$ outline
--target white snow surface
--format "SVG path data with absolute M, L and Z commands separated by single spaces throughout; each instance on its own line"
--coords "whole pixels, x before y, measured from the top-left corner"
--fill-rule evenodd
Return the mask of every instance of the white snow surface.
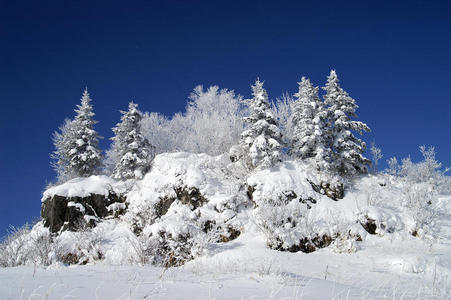
M 306 179 L 315 176 L 307 165 L 292 161 L 286 161 L 268 170 L 254 172 L 243 180 L 238 169 L 224 156 L 213 157 L 203 154 L 167 153 L 156 156 L 151 170 L 142 180 L 136 181 L 127 194 L 128 212 L 120 218 L 102 221 L 92 231 L 92 240 L 97 241 L 95 251 L 103 254 L 103 260 L 91 260 L 86 266 L 67 266 L 56 263 L 47 267 L 26 266 L 0 269 L 0 299 L 279 299 L 451 299 L 451 195 L 439 195 L 436 206 L 438 211 L 434 225 L 434 234 L 423 238 L 415 237 L 409 232 L 413 217 L 400 204 L 403 198 L 400 183 L 385 175 L 376 176 L 370 175 L 359 178 L 350 184 L 343 199 L 334 201 L 313 191 Z M 209 202 L 197 209 L 200 215 L 233 225 L 241 230 L 241 235 L 235 240 L 225 243 L 208 243 L 200 254 L 183 266 L 167 269 L 139 263 L 138 239 L 131 229 L 131 222 L 138 213 L 145 211 L 152 215 L 152 207 L 161 197 L 174 195 L 174 186 L 197 187 Z M 311 233 L 341 234 L 342 239 L 337 239 L 329 246 L 311 253 L 278 251 L 267 248 L 268 236 L 259 223 L 264 215 L 261 209 L 246 206 L 246 190 L 242 188 L 244 182 L 255 187 L 252 200 L 258 204 L 279 197 L 283 191 L 294 191 L 302 200 L 311 197 L 318 201 L 308 209 L 302 204 L 294 204 L 289 208 L 301 211 L 306 217 L 305 230 L 286 224 L 278 233 L 288 240 Z M 195 224 L 195 213 L 185 205 L 175 201 L 164 216 L 144 225 L 144 233 L 155 233 L 165 229 L 175 235 L 192 231 Z M 51 188 L 44 193 L 43 198 L 59 195 L 68 197 L 107 193 L 121 184 L 104 176 L 93 176 L 85 179 L 72 180 L 62 185 Z M 79 233 L 63 232 L 58 238 L 61 247 L 72 249 L 81 243 Z M 364 217 L 372 218 L 378 225 L 376 235 L 369 235 L 358 222 Z M 359 234 L 362 240 L 356 241 L 346 237 L 346 233 Z M 33 230 L 37 232 L 44 229 L 37 225 Z
M 75 178 L 64 183 L 63 184 L 51 187 L 44 192 L 42 197 L 42 201 L 48 198 L 50 198 L 56 195 L 66 197 L 86 197 L 92 194 L 96 194 L 103 195 L 107 196 L 112 189 L 112 187 L 116 181 L 107 176 L 101 175 L 94 175 L 86 178 Z

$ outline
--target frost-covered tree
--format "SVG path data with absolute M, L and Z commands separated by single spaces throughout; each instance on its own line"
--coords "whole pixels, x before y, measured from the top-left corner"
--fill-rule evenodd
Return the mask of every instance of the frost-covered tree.
M 205 92 L 202 86 L 197 86 L 191 94 L 185 116 L 188 133 L 185 137 L 185 148 L 191 152 L 198 153 L 206 153 L 212 155 L 218 155 L 228 151 L 231 146 L 238 141 L 244 126 L 240 109 L 241 96 L 236 96 L 234 92 L 226 89 L 221 89 L 217 86 L 209 87 Z
M 142 113 L 137 109 L 138 105 L 132 102 L 129 103 L 128 111 L 121 111 L 121 122 L 116 125 L 113 129 L 115 136 L 111 138 L 113 142 L 109 155 L 116 159 L 115 166 L 112 175 L 113 178 L 118 179 L 142 178 L 149 169 L 154 156 L 154 148 L 141 132 L 140 126 L 140 122 L 142 119 Z
M 293 140 L 293 135 L 294 127 L 292 123 L 292 117 L 291 119 L 292 111 L 292 107 L 295 100 L 289 93 L 285 93 L 280 97 L 276 98 L 276 101 L 272 103 L 272 108 L 275 117 L 279 125 L 280 131 L 281 129 L 282 139 L 284 145 L 291 145 L 291 141 Z
M 424 145 L 419 147 L 421 153 L 423 157 L 422 161 L 416 163 L 412 162 L 410 156 L 401 160 L 401 165 L 395 157 L 391 158 L 387 161 L 389 168 L 386 172 L 392 175 L 398 176 L 410 184 L 421 183 L 428 183 L 434 186 L 440 186 L 440 189 L 445 188 L 446 191 L 446 181 L 450 178 L 446 178 L 446 173 L 450 171 L 451 168 L 443 168 L 441 163 L 436 158 L 435 148 L 431 146 L 427 148 Z
M 155 148 L 155 154 L 175 151 L 174 142 L 174 136 L 178 133 L 171 127 L 171 120 L 166 117 L 166 116 L 156 112 L 144 113 L 141 123 L 141 130 L 143 135 L 150 141 L 152 141 L 152 144 Z
M 294 95 L 296 100 L 292 105 L 291 123 L 293 127 L 293 135 L 290 149 L 290 153 L 294 156 L 301 159 L 314 158 L 319 169 L 326 169 L 330 162 L 330 149 L 327 144 L 327 136 L 330 130 L 326 127 L 327 119 L 327 112 L 324 108 L 324 106 L 318 95 L 318 87 L 313 87 L 309 79 L 302 77 L 299 83 L 299 91 Z
M 144 135 L 155 144 L 157 153 L 177 151 L 185 151 L 195 153 L 206 153 L 210 155 L 218 155 L 228 151 L 231 146 L 238 143 L 240 135 L 244 128 L 243 113 L 241 106 L 242 98 L 231 90 L 221 89 L 217 86 L 211 86 L 205 91 L 202 86 L 197 86 L 191 94 L 185 113 L 177 113 L 170 120 L 163 116 L 155 113 L 145 115 L 142 123 Z
M 263 169 L 270 167 L 281 160 L 281 132 L 271 110 L 266 90 L 263 87 L 263 83 L 258 79 L 252 87 L 253 95 L 252 99 L 247 100 L 247 104 L 249 108 L 249 116 L 244 119 L 248 124 L 248 129 L 241 134 L 240 147 L 243 151 L 244 157 L 249 168 Z
M 97 174 L 101 163 L 101 151 L 98 146 L 98 141 L 100 137 L 94 129 L 94 125 L 98 122 L 93 119 L 94 115 L 93 108 L 87 89 L 86 88 L 81 99 L 81 104 L 75 109 L 76 115 L 74 120 L 66 120 L 64 124 L 60 127 L 60 132 L 54 133 L 54 144 L 56 149 L 52 156 L 55 160 L 54 167 L 57 172 L 59 181 L 67 180 L 76 177 L 87 177 L 91 175 Z
M 81 100 L 81 104 L 77 106 L 75 119 L 73 121 L 71 126 L 74 136 L 75 147 L 70 152 L 70 166 L 74 169 L 75 173 L 82 177 L 87 177 L 97 173 L 101 163 L 102 155 L 98 145 L 98 141 L 100 137 L 94 129 L 94 125 L 98 122 L 93 119 L 94 115 L 93 108 L 88 91 L 85 89 Z
M 358 107 L 354 99 L 349 96 L 347 92 L 340 87 L 338 78 L 335 70 L 331 70 L 330 75 L 328 76 L 326 85 L 323 89 L 327 92 L 324 96 L 324 101 L 327 106 L 329 123 L 328 125 L 331 130 L 331 135 L 326 136 L 334 152 L 333 168 L 341 174 L 347 176 L 352 176 L 358 173 L 366 173 L 371 164 L 370 160 L 363 156 L 363 152 L 367 149 L 365 142 L 357 138 L 352 131 L 355 131 L 360 133 L 369 132 L 370 128 L 364 123 L 359 121 L 355 121 L 351 119 L 356 117 L 355 111 Z
M 66 118 L 64 122 L 59 128 L 59 132 L 55 131 L 53 134 L 53 142 L 55 147 L 55 151 L 51 154 L 52 162 L 52 168 L 56 171 L 57 175 L 57 181 L 61 183 L 70 179 L 76 177 L 69 165 L 70 159 L 69 153 L 73 146 L 71 142 L 73 139 L 73 133 L 71 129 L 72 120 Z
M 378 163 L 381 158 L 382 160 L 383 155 L 381 149 L 374 143 L 376 142 L 372 142 L 370 149 L 372 157 L 373 164 L 373 169 L 374 173 L 377 173 L 378 171 Z

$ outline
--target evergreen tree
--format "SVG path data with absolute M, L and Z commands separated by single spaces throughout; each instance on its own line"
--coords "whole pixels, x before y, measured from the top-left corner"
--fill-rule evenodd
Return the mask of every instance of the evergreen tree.
M 112 139 L 112 151 L 110 151 L 110 155 L 115 157 L 116 161 L 112 176 L 114 179 L 121 179 L 142 178 L 149 169 L 154 156 L 154 148 L 141 132 L 140 123 L 143 116 L 141 112 L 137 109 L 138 105 L 132 102 L 129 103 L 128 111 L 121 111 L 121 122 L 116 125 L 113 129 L 115 135 Z
M 327 145 L 327 141 L 326 137 L 328 133 L 326 126 L 327 112 L 324 108 L 324 106 L 318 95 L 318 87 L 313 87 L 309 79 L 302 77 L 299 83 L 299 91 L 294 95 L 296 100 L 292 104 L 292 111 L 290 123 L 293 125 L 293 136 L 290 149 L 290 154 L 301 159 L 314 158 L 319 169 L 326 169 L 330 161 L 330 149 Z
M 52 168 L 56 171 L 57 175 L 57 181 L 61 183 L 70 179 L 77 177 L 72 171 L 69 164 L 70 160 L 69 152 L 72 148 L 71 141 L 73 139 L 72 124 L 72 120 L 66 118 L 64 122 L 59 128 L 59 133 L 57 130 L 53 134 L 53 142 L 55 147 L 55 151 L 51 154 L 52 162 Z
M 58 174 L 59 181 L 67 180 L 76 177 L 88 177 L 97 173 L 101 160 L 101 151 L 98 146 L 98 142 L 99 136 L 93 128 L 97 121 L 93 120 L 94 112 L 88 92 L 86 88 L 81 99 L 81 104 L 77 105 L 75 120 L 66 120 L 62 127 L 60 127 L 60 133 L 54 133 L 54 144 L 56 149 L 52 156 L 56 161 L 54 167 Z
M 351 120 L 356 117 L 355 111 L 358 107 L 354 99 L 349 96 L 347 92 L 340 87 L 338 78 L 335 71 L 331 70 L 326 85 L 323 89 L 327 92 L 324 96 L 324 101 L 327 106 L 329 123 L 328 125 L 332 133 L 327 136 L 331 147 L 334 151 L 333 168 L 343 175 L 351 176 L 357 173 L 366 173 L 371 164 L 370 160 L 363 156 L 363 153 L 366 149 L 366 144 L 355 136 L 351 131 L 356 131 L 360 133 L 369 132 L 370 128 L 363 122 Z
M 281 160 L 280 156 L 281 142 L 281 134 L 277 123 L 271 111 L 266 91 L 263 87 L 263 82 L 257 80 L 252 87 L 253 95 L 253 99 L 246 100 L 249 108 L 249 116 L 244 119 L 248 124 L 248 129 L 244 131 L 241 135 L 240 145 L 247 158 L 247 165 L 251 168 L 264 169 L 272 166 L 277 162 Z

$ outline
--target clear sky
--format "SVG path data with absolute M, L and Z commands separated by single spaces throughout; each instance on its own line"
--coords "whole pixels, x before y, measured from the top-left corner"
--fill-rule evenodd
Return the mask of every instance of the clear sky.
M 143 111 L 157 111 L 169 115 L 184 109 L 190 91 L 198 84 L 219 86 L 232 89 L 246 97 L 250 96 L 250 84 L 258 77 L 264 80 L 270 97 L 274 98 L 286 91 L 294 93 L 301 76 L 308 76 L 315 85 L 323 85 L 331 68 L 336 69 L 344 89 L 357 100 L 359 119 L 367 123 L 374 131 L 364 137 L 367 142 L 375 141 L 382 149 L 385 158 L 411 155 L 414 160 L 419 158 L 418 145 L 436 145 L 439 160 L 451 167 L 451 141 L 450 137 L 451 11 L 449 1 L 172 1 L 14 1 L 0 0 L 0 89 L 1 93 L 0 128 L 0 236 L 4 235 L 9 224 L 20 225 L 39 217 L 41 193 L 47 183 L 54 180 L 55 174 L 49 164 L 49 155 L 53 150 L 51 136 L 66 117 L 72 117 L 85 85 L 90 90 L 98 123 L 96 129 L 106 138 L 100 143 L 103 149 L 108 148 L 111 129 L 119 120 L 119 109 L 126 109 L 129 100 L 135 101 Z

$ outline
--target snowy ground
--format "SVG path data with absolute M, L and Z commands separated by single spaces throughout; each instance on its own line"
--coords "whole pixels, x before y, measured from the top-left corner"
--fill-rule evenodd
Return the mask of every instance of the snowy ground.
M 381 243 L 381 237 L 373 237 L 378 240 L 376 244 L 371 238 L 361 244 L 361 249 L 355 253 L 349 254 L 334 253 L 331 249 L 326 248 L 309 254 L 281 252 L 266 248 L 264 241 L 256 232 L 249 232 L 240 236 L 237 240 L 208 249 L 207 255 L 190 262 L 183 267 L 166 269 L 149 266 L 116 266 L 101 264 L 82 266 L 21 267 L 0 269 L 0 295 L 2 299 L 382 299 L 451 299 L 451 273 L 450 240 L 451 226 L 448 222 L 446 242 L 439 242 L 430 246 L 426 244 L 418 245 L 418 240 L 406 241 L 403 247 L 393 246 L 388 238 Z

